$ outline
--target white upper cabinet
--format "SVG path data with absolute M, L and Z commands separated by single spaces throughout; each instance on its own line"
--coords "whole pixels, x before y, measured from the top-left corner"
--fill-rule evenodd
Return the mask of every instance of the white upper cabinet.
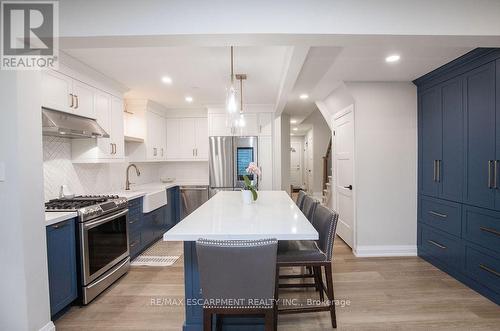
M 209 152 L 208 128 L 208 118 L 195 118 L 195 128 L 196 142 L 195 147 L 196 149 L 195 154 L 195 158 L 203 160 L 208 160 Z
M 74 99 L 72 95 L 72 89 L 73 79 L 67 76 L 51 70 L 42 71 L 42 106 L 48 108 L 65 112 L 73 113 Z
M 94 100 L 97 89 L 89 85 L 74 79 L 68 76 L 52 70 L 47 70 L 42 73 L 42 106 L 48 108 L 81 116 L 92 118 L 96 118 L 96 112 L 94 106 Z
M 274 113 L 259 113 L 258 127 L 259 135 L 262 136 L 271 136 L 272 134 L 273 114 Z
M 72 148 L 73 162 L 78 163 L 116 162 L 123 161 L 124 157 L 123 115 L 123 101 L 105 92 L 96 90 L 94 96 L 94 102 L 93 109 L 95 110 L 97 123 L 109 134 L 110 138 L 78 139 L 72 139 Z
M 111 132 L 110 134 L 112 143 L 114 144 L 114 150 L 112 156 L 113 158 L 122 159 L 124 158 L 124 107 L 123 100 L 112 96 L 111 99 L 111 111 L 110 116 L 111 126 Z
M 96 112 L 94 106 L 94 101 L 95 93 L 96 89 L 84 83 L 74 80 L 73 81 L 73 89 L 74 103 L 73 108 L 76 115 L 82 116 L 90 118 L 96 118 Z
M 167 160 L 172 161 L 183 161 L 198 160 L 203 161 L 208 160 L 208 123 L 207 118 L 167 118 Z
M 160 115 L 154 112 L 148 111 L 146 113 L 146 120 L 147 138 L 145 142 L 146 152 L 146 160 L 166 160 L 166 123 L 164 118 Z
M 226 115 L 223 113 L 209 113 L 208 118 L 208 132 L 209 136 L 268 136 L 272 135 L 272 125 L 273 113 L 248 113 L 244 112 L 245 126 L 241 128 L 231 128 L 226 126 Z
M 215 114 L 210 114 L 208 115 L 209 127 L 209 136 L 229 136 L 233 135 L 234 130 L 226 125 L 226 115 L 222 113 L 223 114 L 213 113 Z
M 240 129 L 241 131 L 241 135 L 246 136 L 257 136 L 259 133 L 258 118 L 258 114 L 246 113 L 244 113 L 245 125 L 245 126 Z

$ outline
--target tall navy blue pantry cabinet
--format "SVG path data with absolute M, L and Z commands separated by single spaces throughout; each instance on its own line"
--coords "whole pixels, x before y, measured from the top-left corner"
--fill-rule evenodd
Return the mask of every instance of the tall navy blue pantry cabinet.
M 495 302 L 500 304 L 500 49 L 477 49 L 414 81 L 418 88 L 418 193 L 418 255 Z

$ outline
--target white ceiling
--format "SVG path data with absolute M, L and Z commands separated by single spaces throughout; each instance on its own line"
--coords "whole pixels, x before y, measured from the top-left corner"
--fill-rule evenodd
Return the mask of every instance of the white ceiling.
M 229 85 L 230 75 L 230 47 L 174 47 L 150 48 L 115 48 L 77 49 L 65 50 L 66 53 L 130 88 L 125 97 L 130 98 L 146 98 L 157 102 L 168 108 L 178 109 L 187 108 L 199 108 L 206 105 L 225 103 L 225 88 Z M 235 73 L 246 73 L 248 77 L 244 83 L 244 102 L 255 104 L 275 104 L 284 70 L 288 47 L 284 46 L 258 46 L 256 47 L 234 47 L 234 67 Z M 170 76 L 173 82 L 170 86 L 161 82 L 161 76 Z M 190 105 L 184 99 L 189 95 L 195 100 Z
M 299 123 L 317 108 L 314 102 L 318 100 L 322 100 L 342 81 L 411 81 L 437 68 L 470 51 L 471 47 L 455 47 L 413 43 L 409 42 L 401 42 L 399 43 L 382 43 L 378 45 L 363 46 L 351 45 L 344 47 L 312 47 L 305 61 L 292 93 L 289 96 L 284 112 L 290 114 L 292 119 L 296 119 Z M 391 54 L 398 54 L 402 57 L 398 63 L 386 63 L 385 58 Z M 309 94 L 309 99 L 304 101 L 299 99 L 301 93 Z
M 284 104 L 284 112 L 300 122 L 316 109 L 315 101 L 322 100 L 342 81 L 410 81 L 464 54 L 474 48 L 435 40 L 400 38 L 388 38 L 375 42 L 375 37 L 367 39 L 350 38 L 351 42 L 338 46 L 323 46 L 307 47 L 303 57 L 292 66 L 294 51 L 298 54 L 299 50 L 294 46 L 243 46 L 235 47 L 235 73 L 246 73 L 249 79 L 244 82 L 244 103 L 249 104 Z M 229 83 L 229 47 L 170 46 L 172 47 L 161 47 L 98 48 L 88 49 L 80 47 L 65 50 L 65 52 L 131 89 L 125 96 L 131 98 L 148 98 L 172 109 L 199 108 L 209 105 L 222 105 L 225 100 L 225 89 Z M 385 63 L 385 57 L 394 53 L 400 54 L 401 60 L 397 63 Z M 170 86 L 161 82 L 161 77 L 167 75 L 174 81 Z M 185 101 L 186 96 L 193 96 L 194 102 L 190 104 Z M 298 95 L 308 93 L 309 99 L 301 100 Z M 296 69 L 297 75 L 286 75 Z

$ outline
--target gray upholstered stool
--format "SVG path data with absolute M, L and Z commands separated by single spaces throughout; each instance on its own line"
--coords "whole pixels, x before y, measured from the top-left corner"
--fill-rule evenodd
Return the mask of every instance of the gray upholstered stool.
M 276 279 L 277 239 L 269 239 L 242 241 L 222 241 L 199 239 L 196 244 L 201 291 L 204 302 L 203 311 L 204 331 L 212 330 L 212 315 L 264 315 L 266 331 L 273 330 L 276 325 L 275 321 L 277 308 L 274 301 Z
M 332 261 L 333 247 L 338 219 L 338 214 L 324 206 L 320 205 L 315 209 L 313 222 L 312 222 L 319 234 L 319 239 L 316 241 L 289 241 L 279 247 L 278 254 L 277 269 L 278 277 L 280 267 L 295 267 L 299 266 L 312 267 L 314 271 L 315 284 L 308 284 L 310 287 L 319 286 L 320 296 L 320 300 L 323 301 L 323 292 L 325 292 L 328 298 L 328 305 L 315 306 L 311 307 L 280 309 L 278 313 L 283 313 L 287 314 L 292 313 L 329 311 L 331 315 L 332 328 L 336 328 L 336 318 L 333 286 Z M 303 283 L 299 284 L 277 284 L 277 289 L 280 287 L 305 287 Z M 326 276 L 326 285 L 322 281 L 323 268 Z M 275 299 L 278 299 L 278 291 L 276 291 Z
M 304 199 L 306 195 L 306 192 L 302 190 L 300 190 L 297 197 L 296 204 L 300 210 L 301 208 L 302 210 L 303 202 L 304 204 Z

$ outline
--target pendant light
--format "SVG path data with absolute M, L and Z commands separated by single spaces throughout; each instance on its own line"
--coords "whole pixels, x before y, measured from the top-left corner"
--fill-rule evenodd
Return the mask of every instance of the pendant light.
M 230 86 L 226 90 L 226 100 L 227 126 L 234 127 L 234 120 L 236 116 L 237 118 L 238 112 L 237 93 L 236 89 L 234 85 L 234 64 L 233 49 L 233 45 L 230 48 L 231 55 L 230 64 Z
M 237 119 L 236 124 L 238 128 L 242 128 L 246 126 L 246 123 L 243 112 L 243 80 L 244 80 L 248 79 L 246 74 L 236 74 L 236 79 L 240 81 L 240 103 L 239 116 Z

